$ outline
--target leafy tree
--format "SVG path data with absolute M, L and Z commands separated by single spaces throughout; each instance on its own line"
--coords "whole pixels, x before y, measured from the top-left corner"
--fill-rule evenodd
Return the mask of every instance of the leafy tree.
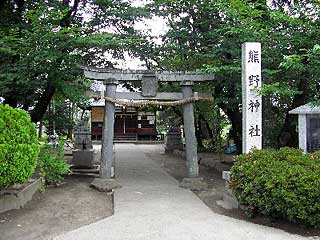
M 88 86 L 79 68 L 79 64 L 92 65 L 100 67 L 111 67 L 111 58 L 122 58 L 126 52 L 145 60 L 147 67 L 171 70 L 199 70 L 216 73 L 216 80 L 204 87 L 195 86 L 196 89 L 212 92 L 215 98 L 215 104 L 224 111 L 232 124 L 234 141 L 241 149 L 241 75 L 240 46 L 243 41 L 261 41 L 263 45 L 263 77 L 265 85 L 261 91 L 265 94 L 264 101 L 264 125 L 266 129 L 272 129 L 277 131 L 265 131 L 265 145 L 272 146 L 283 145 L 296 146 L 295 130 L 292 126 L 294 116 L 288 114 L 288 110 L 318 98 L 319 88 L 319 26 L 320 2 L 315 0 L 290 1 L 242 0 L 178 0 L 154 0 L 144 8 L 131 6 L 128 1 L 102 0 L 80 1 L 56 0 L 52 1 L 6 0 L 0 2 L 0 96 L 4 98 L 4 102 L 16 107 L 20 107 L 29 111 L 33 122 L 39 121 L 43 116 L 52 97 L 56 94 L 81 106 L 85 102 L 82 96 Z M 154 44 L 149 34 L 143 35 L 134 30 L 134 23 L 144 17 L 148 17 L 149 13 L 166 18 L 169 30 L 163 37 L 161 46 Z M 208 122 L 212 116 L 198 111 L 197 117 Z M 169 84 L 163 87 L 174 89 L 176 87 Z
M 315 52 L 319 43 L 319 18 L 320 6 L 318 1 L 280 1 L 250 0 L 243 1 L 235 0 L 202 1 L 198 0 L 186 1 L 168 1 L 158 0 L 149 5 L 149 9 L 155 14 L 164 17 L 168 22 L 169 30 L 163 37 L 163 46 L 156 50 L 161 53 L 157 60 L 158 66 L 175 70 L 202 70 L 216 73 L 216 80 L 212 83 L 207 85 L 207 89 L 213 93 L 217 104 L 229 118 L 233 129 L 235 142 L 241 149 L 241 43 L 245 41 L 261 41 L 263 46 L 263 76 L 265 87 L 261 90 L 265 92 L 264 103 L 265 114 L 264 119 L 267 129 L 277 129 L 276 134 L 270 133 L 273 131 L 265 131 L 265 145 L 271 146 L 284 145 L 296 145 L 295 128 L 292 127 L 293 117 L 288 114 L 289 110 L 312 100 L 319 81 L 319 73 L 317 69 L 311 66 L 317 62 Z
M 123 52 L 140 41 L 139 36 L 135 35 L 133 25 L 135 20 L 144 14 L 142 10 L 132 7 L 125 1 L 102 1 L 98 0 L 86 1 L 77 0 L 73 1 L 63 0 L 46 1 L 12 0 L 5 0 L 0 2 L 0 89 L 0 96 L 4 98 L 4 102 L 14 107 L 20 107 L 29 111 L 33 122 L 41 120 L 51 100 L 56 93 L 80 105 L 83 101 L 83 95 L 88 86 L 87 82 L 82 76 L 82 72 L 79 68 L 79 64 L 108 66 L 109 60 L 104 53 L 110 53 L 115 57 L 122 58 Z

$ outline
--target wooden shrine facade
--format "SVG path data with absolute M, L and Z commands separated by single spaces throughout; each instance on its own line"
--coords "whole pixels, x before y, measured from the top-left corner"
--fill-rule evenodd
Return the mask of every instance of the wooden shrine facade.
M 128 107 L 116 106 L 115 111 L 114 136 L 115 139 L 122 140 L 154 140 L 157 138 L 156 121 L 156 112 L 151 112 L 139 111 L 137 107 Z M 98 105 L 93 104 L 91 108 L 91 128 L 92 140 L 102 140 L 103 128 L 104 106 Z

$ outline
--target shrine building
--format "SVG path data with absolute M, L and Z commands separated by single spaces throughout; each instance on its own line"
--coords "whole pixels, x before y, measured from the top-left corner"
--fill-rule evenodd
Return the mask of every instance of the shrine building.
M 114 139 L 117 140 L 133 141 L 144 140 L 156 140 L 158 134 L 156 128 L 156 112 L 152 112 L 140 111 L 138 107 L 130 107 L 116 106 L 115 110 Z M 103 130 L 104 105 L 104 101 L 96 101 L 91 104 L 91 130 L 92 140 L 102 140 Z

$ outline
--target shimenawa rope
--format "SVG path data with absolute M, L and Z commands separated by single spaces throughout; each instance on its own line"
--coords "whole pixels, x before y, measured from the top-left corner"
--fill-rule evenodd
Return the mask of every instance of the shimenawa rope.
M 93 95 L 89 97 L 96 99 L 95 100 L 99 99 L 103 99 L 107 101 L 108 102 L 124 106 L 132 107 L 136 107 L 155 106 L 175 106 L 182 105 L 195 102 L 198 101 L 213 101 L 213 97 L 192 97 L 174 101 L 166 101 L 148 100 L 139 101 L 139 100 L 132 102 L 134 101 L 125 101 L 108 97 L 104 97 L 96 95 Z

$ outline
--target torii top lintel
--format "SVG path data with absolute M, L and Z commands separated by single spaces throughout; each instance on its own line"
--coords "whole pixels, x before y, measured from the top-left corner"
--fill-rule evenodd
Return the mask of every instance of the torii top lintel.
M 195 72 L 177 72 L 161 71 L 139 70 L 129 70 L 107 69 L 99 69 L 95 68 L 81 67 L 84 71 L 85 76 L 90 79 L 101 81 L 112 79 L 119 81 L 142 81 L 143 77 L 150 76 L 154 76 L 158 81 L 169 82 L 178 82 L 187 81 L 198 82 L 214 80 L 214 74 L 206 74 Z

